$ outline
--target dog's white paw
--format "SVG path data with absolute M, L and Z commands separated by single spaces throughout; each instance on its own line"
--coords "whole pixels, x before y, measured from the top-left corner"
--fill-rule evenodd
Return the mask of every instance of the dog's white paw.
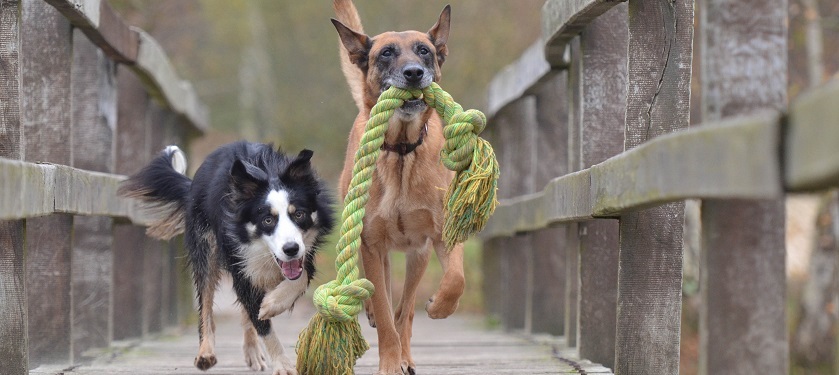
M 275 361 L 272 375 L 299 375 L 294 366 L 291 362 L 287 357 L 283 355 Z
M 266 369 L 267 365 L 265 360 L 265 356 L 262 350 L 258 344 L 254 343 L 250 344 L 246 343 L 243 348 L 246 365 L 253 371 L 262 371 Z
M 276 316 L 290 309 L 293 304 L 289 304 L 275 298 L 270 294 L 264 298 L 260 308 L 258 318 L 261 320 L 267 320 Z

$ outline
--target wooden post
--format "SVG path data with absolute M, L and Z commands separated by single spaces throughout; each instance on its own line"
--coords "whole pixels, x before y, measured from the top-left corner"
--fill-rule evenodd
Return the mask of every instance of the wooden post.
M 579 48 L 572 50 L 572 69 L 579 69 L 579 82 L 571 83 L 580 85 L 579 95 L 572 100 L 577 119 L 581 121 L 580 132 L 581 166 L 587 168 L 623 151 L 624 133 L 623 124 L 625 115 L 627 76 L 627 8 L 625 4 L 620 4 L 603 14 L 586 27 L 581 34 Z M 580 292 L 578 349 L 580 356 L 608 367 L 614 366 L 619 236 L 618 220 L 598 219 L 579 224 L 580 260 Z
M 533 313 L 533 333 L 564 334 L 565 313 L 566 255 L 566 237 L 567 227 L 563 225 L 534 232 L 532 242 L 534 258 Z M 567 85 L 567 72 L 562 71 L 535 90 L 535 95 L 537 114 L 536 145 L 535 149 L 537 154 L 535 164 L 537 169 L 534 179 L 534 190 L 542 190 L 551 179 L 568 173 L 568 136 L 567 99 L 566 95 Z
M 503 168 L 499 190 L 499 198 L 507 198 L 529 193 L 534 191 L 533 182 L 535 176 L 536 136 L 535 99 L 531 97 L 525 97 L 511 104 L 495 117 L 495 125 L 499 130 L 500 138 L 506 142 L 501 155 Z M 534 266 L 532 236 L 528 234 L 506 239 L 506 248 L 501 249 L 501 294 L 502 320 L 506 329 L 522 329 L 529 334 L 532 328 L 532 319 L 534 275 L 533 270 Z
M 24 259 L 24 220 L 0 221 L 0 338 L 0 367 L 11 374 L 26 374 L 28 370 L 28 343 Z M 19 58 L 20 37 L 19 32 L 19 19 L 20 5 L 19 1 L 0 0 L 0 62 L 0 111 L 0 157 L 14 159 L 22 159 L 21 146 L 23 131 L 20 125 Z
M 582 121 L 582 90 L 581 79 L 582 59 L 580 53 L 580 37 L 575 37 L 568 46 L 570 60 L 568 69 L 567 90 L 567 128 L 568 132 L 567 141 L 567 171 L 572 172 L 579 171 L 582 167 L 580 140 Z M 579 327 L 580 293 L 580 248 L 579 223 L 575 222 L 567 225 L 566 232 L 567 247 L 566 254 L 566 284 L 565 297 L 566 301 L 565 320 L 565 329 L 566 345 L 570 348 L 578 346 Z
M 504 243 L 507 239 L 499 237 L 495 237 L 483 242 L 481 260 L 482 258 L 481 271 L 484 276 L 482 285 L 483 303 L 485 312 L 488 320 L 491 324 L 500 323 L 502 314 L 501 290 L 503 283 L 501 277 L 501 256 L 502 250 L 506 247 Z M 506 152 L 505 149 L 506 143 L 500 142 L 500 128 L 493 118 L 488 120 L 488 125 L 482 134 L 493 146 L 496 155 L 500 162 L 503 162 L 503 158 Z M 507 182 L 503 179 L 499 179 L 499 185 L 502 186 Z
M 71 164 L 73 151 L 71 147 L 72 129 L 70 90 L 70 72 L 72 57 L 72 36 L 70 24 L 60 13 L 47 3 L 37 0 L 23 0 L 21 12 L 20 70 L 21 74 L 21 125 L 24 130 L 23 156 L 25 161 Z M 71 246 L 73 219 L 71 215 L 57 214 L 27 220 L 25 239 L 26 284 L 27 288 L 30 368 L 42 364 L 72 364 L 71 327 Z
M 145 235 L 144 228 L 126 223 L 114 224 L 114 241 L 113 245 L 114 267 L 114 307 L 113 312 L 114 336 L 116 340 L 142 336 L 143 332 L 144 268 Z M 129 175 L 135 173 L 148 161 L 147 135 L 149 131 L 146 120 L 149 97 L 139 80 L 133 72 L 124 66 L 119 66 L 117 70 L 118 106 L 117 127 L 117 151 L 115 163 L 115 173 Z
M 168 247 L 163 245 L 161 241 L 146 237 L 143 252 L 144 265 L 143 328 L 143 334 L 147 335 L 151 333 L 160 332 L 163 327 L 163 318 L 166 299 L 163 298 L 164 278 L 168 276 L 164 269 L 164 259 L 168 262 Z M 149 101 L 146 115 L 147 121 L 145 125 L 147 131 L 146 135 L 147 145 L 144 156 L 148 160 L 159 151 L 163 149 L 166 136 L 167 117 L 166 110 L 153 101 Z
M 701 290 L 703 301 L 700 313 L 700 374 L 787 374 L 789 365 L 785 307 L 785 210 L 783 201 L 704 200 L 702 208 L 702 255 Z M 761 108 L 784 109 L 787 103 L 787 0 L 706 0 L 700 2 L 703 122 L 752 112 Z
M 681 306 L 683 228 L 684 202 L 678 202 L 625 214 L 620 219 L 620 253 L 615 374 L 677 374 L 679 369 Z M 629 2 L 629 71 L 626 119 L 625 150 L 632 149 L 658 136 L 689 126 L 691 68 L 693 23 L 693 0 L 634 0 Z
M 77 168 L 101 172 L 112 173 L 114 166 L 114 136 L 116 129 L 116 103 L 115 64 L 78 29 L 74 29 L 73 42 L 72 89 L 73 111 L 73 149 L 83 151 L 74 153 L 73 165 Z M 112 226 L 113 221 L 110 217 L 75 216 L 74 223 L 72 279 L 73 305 L 73 350 L 77 363 L 87 349 L 107 347 L 112 339 L 112 283 L 113 279 Z

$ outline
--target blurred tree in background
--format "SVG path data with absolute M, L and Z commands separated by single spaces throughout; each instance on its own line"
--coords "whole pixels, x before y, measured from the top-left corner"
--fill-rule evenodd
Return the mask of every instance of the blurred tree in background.
M 161 43 L 181 75 L 195 84 L 197 93 L 210 109 L 213 127 L 228 136 L 211 135 L 192 152 L 198 158 L 221 143 L 237 138 L 274 142 L 292 153 L 307 147 L 315 151 L 315 162 L 324 177 L 335 183 L 341 168 L 350 127 L 357 113 L 339 66 L 337 34 L 328 19 L 334 17 L 330 1 L 250 0 L 109 0 L 128 23 L 142 27 Z M 442 86 L 466 108 L 484 108 L 487 84 L 494 74 L 513 61 L 538 38 L 540 31 L 539 12 L 545 0 L 492 1 L 464 0 L 453 3 L 452 30 L 449 42 L 450 55 L 443 68 Z M 447 0 L 417 1 L 398 0 L 386 1 L 356 0 L 367 34 L 374 35 L 384 31 L 414 29 L 426 31 L 434 24 Z M 191 161 L 194 168 L 198 161 L 194 156 Z

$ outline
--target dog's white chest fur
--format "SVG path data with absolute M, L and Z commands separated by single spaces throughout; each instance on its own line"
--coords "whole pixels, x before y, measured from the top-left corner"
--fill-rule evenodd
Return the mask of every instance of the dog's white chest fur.
M 281 270 L 269 248 L 259 240 L 246 246 L 241 247 L 240 251 L 243 261 L 243 273 L 255 286 L 264 290 L 269 290 L 275 288 L 280 282 L 284 280 Z

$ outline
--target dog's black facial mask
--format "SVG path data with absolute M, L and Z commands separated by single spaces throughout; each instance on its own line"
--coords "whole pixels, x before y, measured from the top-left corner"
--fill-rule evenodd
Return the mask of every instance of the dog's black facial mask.
M 423 47 L 416 44 L 422 40 L 413 37 L 405 39 L 403 45 L 383 36 L 374 40 L 365 34 L 354 31 L 336 19 L 331 20 L 338 33 L 342 43 L 348 52 L 351 62 L 360 68 L 363 72 L 367 73 L 372 61 L 393 56 L 392 52 L 384 52 L 388 49 L 396 49 L 401 53 L 419 56 L 422 60 L 425 54 L 421 54 Z M 434 47 L 427 52 L 437 59 L 428 65 L 435 77 L 435 81 L 439 79 L 439 68 L 445 60 L 448 53 L 447 44 L 450 30 L 451 6 L 447 4 L 440 15 L 438 20 L 426 34 L 427 39 Z

